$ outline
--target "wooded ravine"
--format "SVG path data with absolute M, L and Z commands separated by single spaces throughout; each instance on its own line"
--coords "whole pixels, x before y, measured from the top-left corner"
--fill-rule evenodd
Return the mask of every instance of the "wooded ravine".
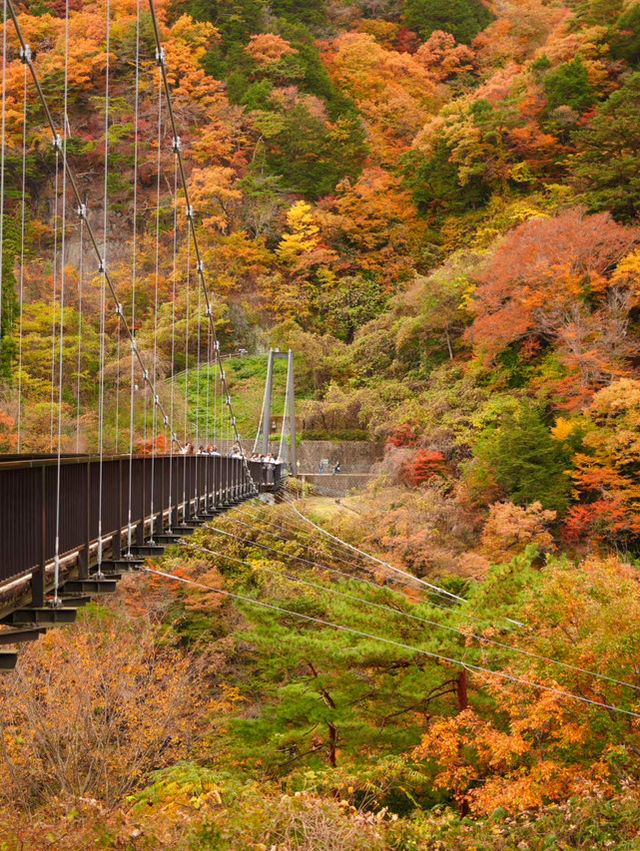
M 88 209 L 84 220 L 64 186 L 60 150 L 50 143 L 46 113 L 27 74 L 5 0 L 0 289 L 0 454 L 164 452 L 172 442 L 149 397 L 130 408 L 145 378 L 120 321 L 125 314 L 183 443 L 197 438 L 234 440 L 236 426 L 250 445 L 259 422 L 268 349 L 293 350 L 301 440 L 371 441 L 381 457 L 367 486 L 343 499 L 326 498 L 292 475 L 278 501 L 249 501 L 214 519 L 150 566 L 187 582 L 140 571 L 123 577 L 116 593 L 84 606 L 77 621 L 21 649 L 16 670 L 0 677 L 0 851 L 104 849 L 254 849 L 261 851 L 640 849 L 640 0 L 157 0 L 156 5 L 180 141 L 173 137 L 147 0 L 22 0 L 13 4 L 53 116 L 67 115 L 64 145 Z M 176 165 L 176 143 L 182 153 L 200 248 L 213 294 L 213 319 L 225 362 L 237 422 L 212 406 L 211 340 Z M 104 299 L 103 270 L 88 256 L 87 226 L 104 242 L 118 297 Z

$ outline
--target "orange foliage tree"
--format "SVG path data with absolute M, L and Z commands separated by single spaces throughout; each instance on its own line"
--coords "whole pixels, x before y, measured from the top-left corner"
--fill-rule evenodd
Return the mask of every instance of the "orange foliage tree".
M 377 42 L 373 36 L 366 33 L 353 32 L 341 35 L 327 46 L 324 59 L 334 82 L 354 98 L 369 127 L 374 161 L 386 165 L 394 165 L 398 154 L 407 149 L 416 133 L 424 123 L 436 103 L 436 89 L 427 65 L 411 54 L 388 49 Z
M 190 658 L 158 643 L 156 632 L 145 619 L 128 620 L 102 610 L 88 613 L 77 627 L 51 632 L 21 653 L 15 674 L 1 681 L 2 758 L 0 769 L 2 796 L 25 805 L 56 796 L 67 798 L 97 796 L 109 803 L 134 789 L 150 770 L 169 764 L 188 755 L 188 742 L 195 739 L 196 710 L 202 705 Z
M 462 805 L 481 815 L 502 807 L 513 813 L 588 792 L 606 796 L 613 793 L 620 781 L 638 770 L 639 721 L 582 704 L 557 692 L 561 690 L 637 712 L 637 691 L 599 680 L 588 673 L 554 667 L 513 656 L 500 667 L 501 672 L 549 687 L 550 692 L 525 687 L 502 679 L 473 674 L 470 681 L 470 706 L 455 716 L 435 719 L 413 756 L 436 763 L 435 786 L 448 792 Z M 636 620 L 640 613 L 640 589 L 635 568 L 614 558 L 590 561 L 578 566 L 551 561 L 540 575 L 530 570 L 526 580 L 537 592 L 521 613 L 527 625 L 526 649 L 629 682 L 638 683 L 633 659 L 638 648 Z M 508 573 L 501 576 L 502 595 L 510 593 Z M 476 686 L 485 693 L 475 704 Z
M 640 536 L 640 381 L 624 378 L 596 393 L 585 415 L 587 427 L 582 450 L 574 458 L 575 469 L 573 477 L 580 503 L 571 510 L 567 523 L 567 534 L 571 540 L 587 536 L 599 541 L 624 542 L 635 546 Z
M 18 437 L 15 428 L 15 420 L 5 412 L 0 409 L 0 452 L 7 453 L 15 452 L 17 447 L 17 441 Z
M 477 349 L 492 359 L 512 344 L 556 345 L 570 375 L 565 388 L 569 395 L 584 399 L 592 391 L 629 370 L 628 358 L 635 350 L 629 331 L 629 314 L 636 301 L 633 291 L 622 277 L 614 277 L 611 272 L 640 238 L 640 230 L 617 225 L 608 213 L 587 217 L 582 209 L 576 208 L 565 212 L 553 219 L 535 219 L 518 226 L 506 236 L 489 258 L 477 278 L 477 286 L 472 303 L 475 319 L 467 334 Z

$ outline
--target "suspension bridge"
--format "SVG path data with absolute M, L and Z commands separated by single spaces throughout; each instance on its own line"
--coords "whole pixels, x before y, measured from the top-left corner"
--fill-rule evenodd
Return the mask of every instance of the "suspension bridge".
M 382 610 L 422 625 L 426 635 L 448 631 L 464 641 L 532 659 L 637 692 L 640 686 L 531 652 L 520 641 L 527 625 L 506 617 L 488 625 L 463 597 L 350 544 L 314 522 L 282 488 L 288 471 L 296 471 L 295 396 L 292 352 L 270 352 L 257 434 L 251 451 L 243 444 L 216 324 L 216 296 L 200 242 L 202 219 L 191 198 L 187 152 L 174 108 L 171 71 L 154 0 L 137 0 L 134 49 L 128 60 L 134 71 L 131 259 L 122 275 L 115 274 L 110 252 L 111 215 L 110 186 L 118 166 L 112 159 L 112 12 L 110 0 L 105 0 L 105 61 L 103 178 L 101 198 L 87 190 L 75 169 L 69 112 L 70 5 L 65 1 L 63 67 L 59 68 L 61 108 L 51 106 L 51 84 L 43 85 L 37 53 L 25 36 L 14 0 L 3 0 L 0 136 L 0 369 L 10 361 L 9 378 L 1 371 L 0 399 L 9 394 L 14 401 L 17 426 L 15 445 L 0 458 L 0 671 L 13 669 L 21 642 L 36 640 L 48 627 L 74 622 L 79 608 L 95 596 L 114 592 L 122 573 L 139 570 L 198 587 L 299 620 L 300 625 L 318 625 L 391 646 L 458 669 L 458 703 L 466 704 L 466 673 L 493 677 L 635 718 L 640 714 L 600 697 L 592 698 L 373 633 L 156 570 L 148 562 L 173 545 L 214 558 L 223 554 L 190 540 L 199 527 L 277 555 L 277 551 L 249 534 L 261 529 L 284 541 L 295 539 L 298 551 L 279 578 L 356 602 L 373 615 Z M 25 419 L 34 398 L 24 367 L 30 343 L 25 335 L 26 237 L 29 204 L 27 136 L 30 116 L 48 133 L 54 162 L 53 232 L 49 395 L 35 450 L 26 438 Z M 140 93 L 144 84 L 156 92 L 154 216 L 139 208 L 141 148 L 155 121 L 141 118 Z M 95 416 L 82 431 L 82 357 L 88 343 L 89 317 L 98 327 L 98 354 L 91 378 L 97 388 Z M 271 454 L 274 366 L 282 357 L 287 359 L 286 393 L 277 458 Z M 140 242 L 153 242 L 152 297 L 145 316 L 151 335 L 141 335 Z M 354 581 L 373 589 L 411 588 L 411 595 L 388 605 L 352 592 Z M 253 501 L 274 493 L 286 508 L 271 519 L 256 509 Z M 331 586 L 300 577 L 295 568 L 303 566 L 351 583 Z M 438 621 L 412 613 L 410 600 L 418 598 L 440 613 Z M 159 350 L 160 320 L 169 316 L 169 349 L 165 364 Z M 74 353 L 66 351 L 71 302 L 77 317 Z M 67 254 L 73 228 L 79 260 L 76 273 L 70 274 Z M 72 397 L 76 410 L 75 440 L 62 416 Z M 108 387 L 108 348 L 115 350 L 116 378 Z M 170 186 L 169 246 L 167 240 L 165 185 Z M 87 288 L 86 269 L 91 262 L 98 290 Z M 21 152 L 12 147 L 10 125 L 19 130 Z M 6 295 L 11 276 L 18 282 L 15 300 Z M 273 572 L 269 566 L 235 559 L 253 569 Z M 219 514 L 228 512 L 226 529 L 214 525 Z M 167 265 L 169 289 L 161 287 L 161 269 Z M 196 400 L 190 397 L 190 380 L 196 376 Z M 81 452 L 82 442 L 94 445 L 94 452 Z M 184 312 L 178 316 L 178 304 L 184 295 Z
M 113 18 L 109 2 L 106 6 L 103 198 L 89 199 L 71 162 L 69 111 L 69 2 L 65 6 L 64 67 L 61 116 L 57 118 L 39 74 L 36 53 L 26 39 L 14 0 L 3 0 L 1 137 L 0 161 L 0 346 L 12 332 L 17 339 L 8 382 L 17 402 L 17 442 L 15 454 L 0 454 L 0 623 L 0 648 L 35 639 L 49 626 L 73 622 L 79 608 L 93 596 L 113 592 L 123 572 L 135 570 L 228 508 L 266 492 L 279 493 L 286 474 L 290 446 L 295 466 L 295 419 L 293 353 L 269 353 L 266 388 L 253 454 L 243 446 L 224 364 L 227 360 L 217 336 L 213 289 L 206 273 L 176 115 L 160 22 L 152 0 L 145 11 L 154 39 L 153 70 L 142 52 L 141 25 L 143 10 L 139 1 L 136 19 L 131 266 L 124 285 L 109 267 L 110 165 L 111 33 Z M 27 190 L 27 138 L 29 105 L 49 131 L 55 163 L 50 412 L 48 453 L 25 453 L 24 417 L 32 400 L 23 385 L 25 249 Z M 80 422 L 81 362 L 87 290 L 82 286 L 91 255 L 99 278 L 99 358 L 95 378 L 99 388 L 94 453 L 81 453 L 79 424 L 73 453 L 66 444 L 62 413 L 68 393 L 69 356 L 64 347 L 71 288 L 67 250 L 71 226 L 76 228 L 80 246 L 75 299 L 79 314 L 76 404 Z M 136 310 L 140 233 L 138 203 L 141 75 L 146 68 L 157 85 L 157 181 L 155 223 L 154 339 L 146 348 L 138 339 Z M 160 289 L 162 182 L 166 147 L 172 158 L 171 320 L 171 360 L 168 379 L 162 374 L 157 344 L 158 319 L 162 306 Z M 23 68 L 21 193 L 17 204 L 8 190 L 10 175 L 7 122 L 9 110 L 8 70 L 18 55 Z M 270 456 L 273 362 L 285 356 L 288 368 L 279 457 Z M 21 244 L 12 271 L 19 282 L 18 315 L 7 316 L 6 269 L 8 217 L 17 212 Z M 107 338 L 111 332 L 129 352 L 129 386 L 126 394 L 119 358 L 115 400 L 106 390 Z M 178 339 L 176 313 L 180 237 L 186 254 L 187 314 L 183 339 Z M 189 352 L 196 347 L 196 424 L 189 418 Z M 9 670 L 16 664 L 16 650 L 0 651 L 0 669 Z M 115 439 L 106 434 L 108 407 L 116 404 Z M 118 413 L 128 402 L 128 430 L 122 435 Z M 185 389 L 180 427 L 177 380 L 183 378 Z M 186 368 L 178 371 L 175 358 L 182 346 Z M 190 305 L 192 277 L 197 282 L 197 295 Z M 205 372 L 206 391 L 201 395 L 201 374 Z M 222 450 L 224 438 L 233 447 Z M 294 434 L 284 435 L 287 423 Z

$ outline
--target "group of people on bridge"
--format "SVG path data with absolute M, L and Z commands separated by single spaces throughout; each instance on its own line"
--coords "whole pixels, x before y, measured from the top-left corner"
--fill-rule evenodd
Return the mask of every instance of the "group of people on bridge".
M 181 454 L 190 456 L 197 455 L 214 456 L 221 457 L 225 456 L 230 458 L 245 459 L 255 462 L 260 462 L 267 465 L 274 465 L 283 463 L 284 459 L 271 453 L 265 455 L 254 452 L 249 456 L 239 443 L 235 442 L 227 453 L 219 451 L 215 444 L 201 445 L 197 447 L 191 442 L 187 442 L 181 449 Z

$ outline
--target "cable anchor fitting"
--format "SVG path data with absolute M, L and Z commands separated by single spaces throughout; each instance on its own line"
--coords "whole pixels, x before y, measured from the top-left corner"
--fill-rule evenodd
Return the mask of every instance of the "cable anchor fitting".
M 101 258 L 99 264 L 98 269 L 98 273 L 101 274 L 105 274 L 106 272 L 106 267 L 105 260 Z
M 204 263 L 201 259 L 197 264 L 197 269 L 198 273 L 203 274 L 204 274 Z
M 78 217 L 82 220 L 86 221 L 87 217 L 87 206 L 83 203 L 78 206 L 76 210 Z
M 159 47 L 161 48 L 156 48 L 155 55 L 156 61 L 159 66 L 164 66 L 166 61 L 166 53 L 164 47 Z
M 55 151 L 59 153 L 63 153 L 63 144 L 62 137 L 57 132 L 52 143 Z
M 182 149 L 182 141 L 180 136 L 176 136 L 173 140 L 172 145 L 172 149 L 175 154 L 181 153 Z
M 192 221 L 194 220 L 194 216 L 195 214 L 194 209 L 192 205 L 188 205 L 186 213 L 187 220 Z
M 123 305 L 119 302 L 116 306 L 115 313 L 123 319 L 125 318 L 124 313 Z
M 31 48 L 27 43 L 24 47 L 20 49 L 20 58 L 23 64 L 30 64 L 32 60 L 32 52 Z

